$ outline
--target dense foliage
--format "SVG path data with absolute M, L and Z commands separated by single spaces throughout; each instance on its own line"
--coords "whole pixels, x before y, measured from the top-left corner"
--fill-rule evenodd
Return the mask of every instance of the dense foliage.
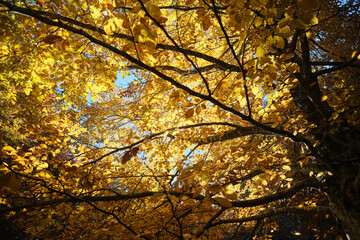
M 360 240 L 360 131 L 359 127 L 360 65 L 359 61 L 360 21 L 360 1 L 316 0 L 103 0 L 97 1 L 59 0 L 12 1 L 0 0 L 0 164 L 0 218 L 6 231 L 18 231 L 12 238 L 44 239 L 258 239 L 285 239 L 281 232 L 288 228 L 287 239 L 343 239 L 345 232 L 351 240 Z

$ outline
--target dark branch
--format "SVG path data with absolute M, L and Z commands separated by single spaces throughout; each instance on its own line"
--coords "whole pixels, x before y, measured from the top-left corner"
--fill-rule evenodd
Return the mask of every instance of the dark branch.
M 194 69 L 190 70 L 185 70 L 172 66 L 155 66 L 161 70 L 170 71 L 176 72 L 184 76 L 196 74 L 199 72 L 197 71 L 205 72 L 209 71 L 213 69 L 220 69 L 217 65 L 213 64 L 210 65 L 202 67 L 198 67 L 195 71 Z M 142 68 L 136 65 L 130 65 L 126 67 L 130 70 L 138 69 L 142 69 Z
M 324 214 L 331 213 L 331 212 L 329 207 L 322 206 L 312 207 L 299 207 L 295 206 L 293 207 L 286 207 L 277 209 L 273 209 L 265 212 L 264 213 L 253 216 L 241 218 L 227 219 L 217 221 L 210 225 L 210 227 L 212 227 L 224 224 L 237 223 L 242 223 L 252 221 L 260 221 L 266 218 L 269 218 L 278 215 L 283 214 L 300 213 L 309 214 L 309 213 L 313 214 L 317 214 L 319 213 Z
M 257 127 L 242 127 L 238 126 L 235 130 L 226 131 L 222 134 L 215 134 L 204 139 L 202 139 L 197 143 L 201 145 L 205 144 L 217 142 L 220 142 L 237 138 L 246 136 L 261 135 L 277 135 L 273 133 Z
M 172 195 L 177 197 L 184 196 L 184 195 L 196 200 L 202 200 L 206 198 L 202 194 L 194 198 L 192 193 L 184 193 L 172 191 L 168 192 L 164 191 L 156 192 L 149 192 L 134 193 L 128 194 L 118 194 L 110 196 L 86 196 L 76 197 L 78 196 L 65 197 L 58 199 L 47 201 L 34 202 L 29 204 L 25 204 L 20 206 L 8 207 L 4 207 L 0 208 L 0 213 L 3 213 L 25 209 L 29 209 L 37 207 L 44 207 L 56 205 L 63 203 L 80 202 L 106 202 L 126 200 L 143 198 L 152 196 L 155 194 L 161 194 Z M 320 183 L 309 180 L 304 180 L 295 184 L 290 188 L 262 197 L 254 199 L 248 200 L 236 201 L 232 201 L 233 207 L 241 207 L 241 208 L 258 206 L 282 199 L 288 198 L 294 195 L 299 191 L 304 188 L 309 187 L 320 187 Z M 23 175 L 21 176 L 28 177 Z

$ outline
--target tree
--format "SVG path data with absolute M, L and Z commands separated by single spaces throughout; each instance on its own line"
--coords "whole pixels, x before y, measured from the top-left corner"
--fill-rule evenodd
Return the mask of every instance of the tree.
M 11 132 L 10 138 L 2 139 L 1 164 L 1 213 L 32 238 L 136 239 L 217 239 L 241 236 L 268 240 L 285 218 L 296 215 L 299 226 L 292 239 L 308 234 L 313 220 L 335 218 L 352 240 L 360 240 L 360 183 L 359 160 L 360 153 L 359 104 L 360 89 L 359 74 L 359 1 L 311 0 L 244 0 L 156 1 L 151 0 L 53 1 L 41 0 L 21 2 L 0 0 L 2 33 L 1 53 L 4 69 L 1 75 L 1 96 L 7 106 L 17 106 L 16 114 L 9 107 L 0 112 L 0 117 L 17 124 L 1 125 L 1 133 Z M 330 222 L 312 229 L 311 234 L 323 239 L 328 235 L 340 240 L 343 232 Z M 127 86 L 117 87 L 115 83 L 117 75 L 136 75 Z

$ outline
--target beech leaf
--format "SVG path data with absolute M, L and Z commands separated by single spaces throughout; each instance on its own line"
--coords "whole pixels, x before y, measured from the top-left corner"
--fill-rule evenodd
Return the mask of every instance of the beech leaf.
M 43 43 L 44 42 L 47 44 L 54 44 L 62 41 L 64 39 L 60 36 L 56 35 L 48 35 L 43 39 Z
M 231 202 L 227 199 L 222 197 L 214 197 L 211 199 L 213 199 L 221 206 L 227 208 L 231 208 L 233 206 Z

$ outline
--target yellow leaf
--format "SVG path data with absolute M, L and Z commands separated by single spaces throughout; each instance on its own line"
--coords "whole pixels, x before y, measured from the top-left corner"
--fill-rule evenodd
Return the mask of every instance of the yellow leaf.
M 152 38 L 148 37 L 146 37 L 144 41 L 145 45 L 151 49 L 155 49 L 157 45 L 156 41 Z
M 271 35 L 267 37 L 265 43 L 265 44 L 267 47 L 271 47 L 274 43 L 274 40 L 272 35 Z
M 261 17 L 257 16 L 254 20 L 254 26 L 257 28 L 262 25 L 263 19 Z
M 273 38 L 275 47 L 278 48 L 283 49 L 285 45 L 285 41 L 284 41 L 283 37 L 275 36 Z
M 256 50 L 256 55 L 259 59 L 260 58 L 265 56 L 265 50 L 263 46 L 258 46 Z
M 293 53 L 283 53 L 285 54 L 281 54 L 280 57 L 283 61 L 289 60 L 290 59 L 294 57 L 296 55 Z
M 321 101 L 326 101 L 328 98 L 328 96 L 324 95 L 323 95 L 321 99 Z
M 357 51 L 353 51 L 352 56 L 351 54 L 351 59 L 355 57 L 357 53 Z M 360 60 L 360 55 L 358 55 L 357 58 L 357 60 Z
M 156 36 L 157 38 L 157 33 L 155 29 L 148 27 L 141 23 L 142 24 L 137 24 L 134 28 L 134 36 L 136 40 L 140 43 L 143 43 L 147 46 L 152 49 L 155 49 L 157 44 L 155 40 Z
M 138 6 L 134 6 L 131 10 L 131 12 L 136 13 L 137 13 L 141 10 L 142 6 L 140 5 L 136 5 Z
M 295 32 L 288 27 L 283 27 L 285 28 L 282 28 L 278 30 L 278 34 L 280 37 L 287 38 L 291 37 L 293 34 Z
M 37 170 L 41 170 L 47 168 L 48 168 L 48 164 L 45 162 L 43 163 L 38 166 L 37 165 Z
M 294 73 L 299 72 L 300 70 L 299 66 L 295 63 L 287 63 L 286 66 L 286 68 L 289 72 Z
M 280 27 L 284 27 L 288 25 L 292 19 L 289 17 L 285 17 L 287 18 L 283 18 L 278 22 L 278 26 Z
M 97 97 L 94 95 L 91 96 L 91 101 L 94 102 L 97 100 Z
M 318 0 L 302 0 L 298 2 L 298 6 L 300 10 L 304 12 L 313 10 L 315 8 L 319 6 Z
M 108 35 L 112 35 L 116 32 L 117 28 L 116 24 L 115 23 L 115 18 L 112 18 L 105 24 L 104 29 L 105 33 Z
M 30 88 L 25 88 L 24 91 L 24 93 L 28 96 L 30 93 L 32 89 Z
M 7 145 L 3 147 L 2 150 L 9 153 L 15 153 L 16 151 L 14 148 L 8 145 Z
M 301 21 L 305 23 L 306 24 L 314 25 L 318 23 L 318 20 L 316 16 L 314 15 L 316 14 L 310 13 L 306 14 L 304 14 L 304 15 L 300 17 Z
M 281 167 L 283 168 L 283 169 L 287 171 L 291 171 L 291 167 L 287 165 L 285 165 Z
M 227 198 L 231 200 L 236 201 L 237 199 L 237 194 L 235 192 L 232 184 L 228 185 L 224 188 L 222 190 L 223 195 Z
M 152 17 L 156 19 L 156 18 L 161 17 L 162 13 L 161 15 L 161 11 L 160 9 L 157 5 L 151 4 L 149 4 L 146 8 L 149 13 Z
M 230 208 L 232 207 L 232 203 L 228 200 L 226 198 L 220 197 L 215 197 L 211 198 L 213 199 L 221 206 L 226 208 Z
M 202 181 L 198 184 L 203 187 L 204 187 L 204 188 L 208 186 L 208 183 L 206 181 Z
M 259 92 L 260 91 L 259 88 L 255 87 L 252 88 L 252 93 L 255 95 L 257 95 Z
M 178 99 L 180 96 L 180 91 L 176 90 L 177 91 L 173 91 L 170 95 L 169 97 L 173 99 Z

